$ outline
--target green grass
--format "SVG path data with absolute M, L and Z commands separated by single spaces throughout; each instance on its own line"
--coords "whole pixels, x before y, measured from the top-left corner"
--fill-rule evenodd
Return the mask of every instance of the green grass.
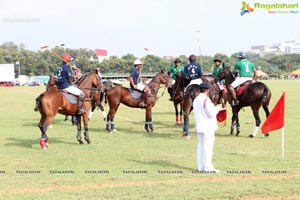
M 182 127 L 176 127 L 173 104 L 168 100 L 167 93 L 159 100 L 153 110 L 153 121 L 155 132 L 150 134 L 146 133 L 143 128 L 145 116 L 143 109 L 134 109 L 121 105 L 114 120 L 118 132 L 107 134 L 105 130 L 105 124 L 99 111 L 95 112 L 89 125 L 92 144 L 79 145 L 76 140 L 76 127 L 72 126 L 70 121 L 64 122 L 64 116 L 58 114 L 53 123 L 54 128 L 48 129 L 49 149 L 45 151 L 41 150 L 39 143 L 40 132 L 37 126 L 40 117 L 39 113 L 33 111 L 35 97 L 43 91 L 44 87 L 28 87 L 0 88 L 0 123 L 0 171 L 5 172 L 0 174 L 0 193 L 1 199 L 201 199 L 277 197 L 300 196 L 299 185 L 300 172 L 298 124 L 300 120 L 299 114 L 300 92 L 298 88 L 300 81 L 266 81 L 272 92 L 272 97 L 270 105 L 270 111 L 283 92 L 286 91 L 285 134 L 285 159 L 281 161 L 281 130 L 271 132 L 269 139 L 260 134 L 254 139 L 246 138 L 252 131 L 254 124 L 246 124 L 246 122 L 255 122 L 250 108 L 246 108 L 240 112 L 241 133 L 240 137 L 229 136 L 229 121 L 227 127 L 220 127 L 216 132 L 216 138 L 213 161 L 216 168 L 222 171 L 218 174 L 192 174 L 196 166 L 196 136 L 191 134 L 192 138 L 189 142 L 181 136 Z M 50 174 L 56 170 L 71 170 L 75 174 Z M 41 174 L 18 174 L 17 171 L 39 170 Z M 104 170 L 110 173 L 87 174 L 86 170 Z M 146 171 L 146 174 L 125 174 L 125 170 Z M 287 172 L 280 174 L 264 174 L 263 171 L 279 170 Z M 162 174 L 157 171 L 173 170 L 183 172 L 175 174 Z M 242 173 L 228 173 L 232 171 L 250 171 L 250 174 Z M 192 112 L 190 120 L 190 131 L 194 125 Z M 262 109 L 260 113 L 263 122 L 266 117 Z M 104 108 L 108 112 L 108 105 Z M 231 118 L 231 112 L 227 119 Z

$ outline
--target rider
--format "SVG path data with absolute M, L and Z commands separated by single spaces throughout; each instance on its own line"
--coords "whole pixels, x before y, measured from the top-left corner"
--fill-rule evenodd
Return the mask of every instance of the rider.
M 140 82 L 140 69 L 141 69 L 143 65 L 141 61 L 137 59 L 137 60 L 134 61 L 134 67 L 131 69 L 129 78 L 130 84 L 130 86 L 132 89 L 136 89 L 142 92 L 142 94 L 139 100 L 139 106 L 143 108 L 147 106 L 145 103 L 146 97 L 150 93 L 145 85 Z
M 189 58 L 190 63 L 188 64 L 184 67 L 183 76 L 184 78 L 189 80 L 190 82 L 188 86 L 186 88 L 190 85 L 192 84 L 196 84 L 200 85 L 202 82 L 201 78 L 203 74 L 201 65 L 200 64 L 196 62 L 196 56 L 194 55 L 190 55 Z
M 215 78 L 220 70 L 224 67 L 221 65 L 222 61 L 220 58 L 214 58 L 213 63 L 214 61 L 215 66 L 213 68 L 212 77 Z M 217 82 L 217 83 L 219 87 L 219 88 L 222 92 L 224 90 L 224 86 L 223 85 L 225 81 L 223 80 L 219 82 Z M 223 99 L 220 100 L 223 101 Z
M 83 92 L 78 88 L 72 85 L 73 80 L 71 68 L 75 68 L 70 64 L 70 62 L 73 58 L 68 54 L 63 54 L 61 58 L 62 62 L 62 65 L 58 68 L 57 73 L 58 89 L 63 89 L 70 93 L 75 95 L 79 97 L 78 99 L 77 108 L 77 113 L 78 115 L 82 115 L 84 112 L 84 110 L 82 108 L 83 101 L 85 96 L 84 92 Z
M 235 64 L 233 72 L 235 75 L 239 74 L 239 77 L 236 78 L 234 82 L 232 82 L 228 89 L 232 96 L 233 100 L 232 105 L 235 106 L 239 104 L 236 94 L 234 89 L 236 88 L 247 81 L 251 80 L 255 80 L 256 76 L 256 71 L 255 67 L 253 63 L 246 59 L 246 53 L 241 51 L 240 51 L 237 56 L 239 59 L 239 61 Z
M 184 66 L 181 65 L 181 60 L 178 58 L 176 58 L 174 62 L 174 65 L 171 66 L 169 70 L 170 75 L 171 73 L 172 80 L 173 78 L 172 84 L 174 84 L 178 73 L 182 72 L 184 70 Z M 174 94 L 173 87 L 169 87 L 168 89 L 169 95 L 170 93 L 170 99 L 168 100 L 172 101 L 172 98 Z

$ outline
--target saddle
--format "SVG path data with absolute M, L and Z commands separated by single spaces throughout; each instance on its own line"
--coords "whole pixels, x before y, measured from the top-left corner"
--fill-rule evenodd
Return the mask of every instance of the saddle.
M 250 80 L 248 81 L 247 81 L 242 84 L 235 89 L 236 95 L 239 96 L 241 95 L 243 91 L 248 85 L 252 83 L 252 81 Z
M 132 98 L 136 99 L 136 100 L 140 99 L 140 98 L 142 94 L 142 92 L 136 89 L 129 88 L 130 96 L 131 94 Z
M 78 97 L 75 95 L 71 94 L 64 90 L 59 90 L 61 94 L 62 94 L 66 97 L 69 102 L 69 103 L 73 104 L 77 104 L 78 101 Z

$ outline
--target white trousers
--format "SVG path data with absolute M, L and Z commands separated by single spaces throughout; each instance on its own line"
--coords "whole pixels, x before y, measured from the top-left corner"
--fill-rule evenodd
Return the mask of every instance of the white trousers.
M 145 87 L 145 85 L 141 83 L 139 83 L 138 82 L 137 87 L 136 89 L 140 91 L 144 91 Z
M 70 86 L 67 88 L 64 89 L 70 93 L 82 98 L 83 96 L 84 98 L 84 95 L 82 91 L 78 88 L 73 86 L 73 85 Z
M 197 167 L 198 171 L 210 171 L 215 170 L 215 169 L 212 163 L 213 149 L 215 138 L 214 131 L 210 131 L 210 132 L 201 133 L 197 133 L 198 140 L 197 149 Z
M 201 78 L 197 79 L 191 80 L 187 87 L 185 88 L 184 93 L 186 90 L 189 86 L 194 84 L 199 85 L 203 82 Z
M 236 79 L 233 83 L 232 81 L 231 85 L 234 89 L 235 88 L 247 81 L 252 80 L 252 77 L 239 77 L 237 78 Z

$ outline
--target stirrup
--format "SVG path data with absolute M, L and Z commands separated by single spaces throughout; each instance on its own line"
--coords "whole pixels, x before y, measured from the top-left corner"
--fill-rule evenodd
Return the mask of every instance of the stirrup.
M 148 106 L 143 102 L 141 102 L 140 101 L 139 106 L 143 108 Z
M 77 111 L 77 115 L 81 115 L 85 112 L 83 111 L 85 110 L 81 109 Z
M 239 105 L 239 101 L 237 100 L 233 100 L 232 102 L 232 106 L 238 106 Z

